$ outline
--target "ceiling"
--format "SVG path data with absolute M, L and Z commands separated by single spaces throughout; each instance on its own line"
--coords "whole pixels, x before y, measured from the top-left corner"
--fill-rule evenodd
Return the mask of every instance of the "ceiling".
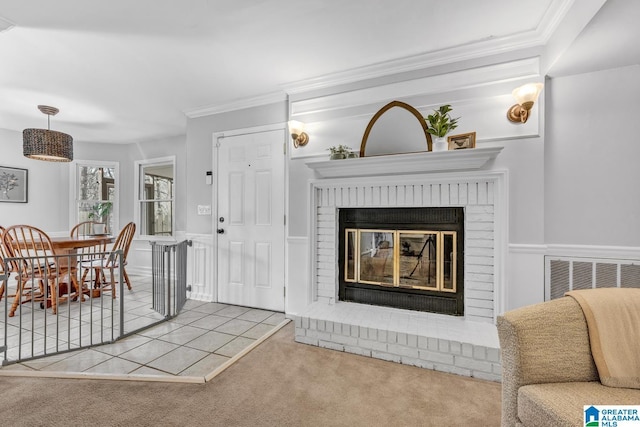
M 38 104 L 53 105 L 61 110 L 51 121 L 51 128 L 71 134 L 76 142 L 130 143 L 185 134 L 188 112 L 229 105 L 257 97 L 285 99 L 284 87 L 292 83 L 425 54 L 446 52 L 463 46 L 486 46 L 490 43 L 527 35 L 540 43 L 575 0 L 539 0 L 528 2 L 497 0 L 470 1 L 466 0 L 348 0 L 115 0 L 96 2 L 81 0 L 0 0 L 0 27 L 12 26 L 0 34 L 0 128 L 20 131 L 27 127 L 46 127 L 46 119 L 37 109 Z M 573 63 L 583 61 L 587 51 L 577 52 L 570 63 L 557 62 L 559 74 L 573 72 Z M 628 0 L 608 0 L 619 9 Z M 599 28 L 590 38 L 598 37 Z

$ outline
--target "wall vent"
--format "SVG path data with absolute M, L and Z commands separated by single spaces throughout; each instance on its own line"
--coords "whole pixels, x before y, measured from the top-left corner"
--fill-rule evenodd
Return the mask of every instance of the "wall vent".
M 567 292 L 571 290 L 611 287 L 640 288 L 640 260 L 620 259 L 606 259 L 545 256 L 545 301 L 561 297 Z

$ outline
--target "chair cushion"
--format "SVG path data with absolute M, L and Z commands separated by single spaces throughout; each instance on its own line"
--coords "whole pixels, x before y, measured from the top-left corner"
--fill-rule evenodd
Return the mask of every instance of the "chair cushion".
M 107 260 L 103 258 L 99 258 L 97 259 L 84 260 L 80 263 L 82 267 L 83 268 L 104 268 L 106 264 Z
M 524 426 L 552 426 L 556 427 L 571 426 L 584 426 L 584 405 L 637 405 L 640 400 L 640 390 L 608 387 L 597 382 L 576 382 L 537 384 L 520 387 L 518 394 L 518 417 Z

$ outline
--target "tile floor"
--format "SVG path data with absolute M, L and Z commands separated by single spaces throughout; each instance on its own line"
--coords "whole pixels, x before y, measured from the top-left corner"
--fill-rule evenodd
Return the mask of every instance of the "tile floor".
M 283 313 L 237 306 L 188 300 L 180 314 L 169 321 L 144 329 L 116 342 L 44 357 L 7 364 L 0 369 L 0 374 L 41 373 L 48 376 L 58 373 L 102 376 L 106 375 L 144 379 L 205 377 L 226 364 L 259 340 L 280 328 L 286 321 Z M 8 320 L 9 361 L 17 359 L 17 333 L 35 323 L 40 331 L 44 324 L 48 324 L 48 332 L 22 338 L 23 358 L 35 348 L 34 355 L 43 354 L 45 345 L 49 354 L 56 340 L 44 338 L 57 335 L 61 348 L 78 348 L 78 343 L 67 330 L 77 331 L 83 345 L 102 333 L 108 337 L 111 332 L 110 326 L 99 325 L 97 313 L 104 309 L 97 303 L 80 305 L 77 301 L 61 305 L 58 316 L 52 316 L 49 309 L 47 317 L 30 317 L 31 309 L 28 305 L 23 305 L 22 326 L 17 316 Z M 132 275 L 133 291 L 125 291 L 125 333 L 135 328 L 148 326 L 163 318 L 151 309 L 151 278 Z M 4 300 L 0 310 L 0 323 L 4 322 Z M 42 316 L 45 311 L 35 306 L 32 311 Z M 99 298 L 102 304 L 110 304 L 111 298 Z M 117 320 L 118 309 L 117 298 L 113 311 Z M 92 310 L 96 314 L 92 319 L 89 314 Z

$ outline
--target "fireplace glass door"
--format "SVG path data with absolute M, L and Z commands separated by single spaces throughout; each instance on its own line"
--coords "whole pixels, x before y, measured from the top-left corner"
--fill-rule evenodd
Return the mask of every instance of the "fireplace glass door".
M 344 281 L 379 286 L 456 293 L 456 231 L 433 231 L 358 229 L 346 229 L 344 242 L 347 259 L 345 263 Z

